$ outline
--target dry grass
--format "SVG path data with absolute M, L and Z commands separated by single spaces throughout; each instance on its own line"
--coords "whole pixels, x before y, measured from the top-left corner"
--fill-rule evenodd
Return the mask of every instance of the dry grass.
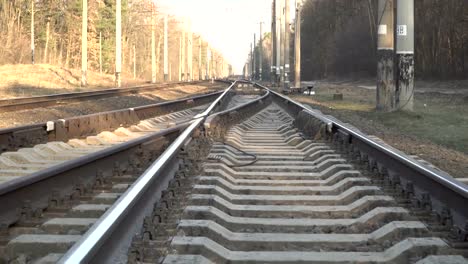
M 74 92 L 96 90 L 110 88 L 114 87 L 114 75 L 103 74 L 88 71 L 88 87 L 81 87 L 80 82 L 81 70 L 77 69 L 68 69 L 61 67 L 45 64 L 28 65 L 20 64 L 14 65 L 4 65 L 0 66 L 0 96 L 4 99 L 18 97 L 23 97 L 54 94 L 59 93 Z M 131 77 L 123 76 L 123 86 L 131 86 L 145 83 L 145 80 L 133 80 Z
M 403 112 L 383 113 L 375 111 L 375 101 L 376 91 L 343 85 L 323 85 L 317 90 L 317 96 L 291 96 L 302 103 L 308 104 L 355 126 L 367 134 L 376 135 L 391 145 L 411 155 L 417 155 L 454 175 L 461 177 L 468 173 L 468 94 L 445 94 L 429 92 L 415 94 L 414 113 Z M 345 99 L 341 101 L 333 100 L 333 93 L 343 93 Z

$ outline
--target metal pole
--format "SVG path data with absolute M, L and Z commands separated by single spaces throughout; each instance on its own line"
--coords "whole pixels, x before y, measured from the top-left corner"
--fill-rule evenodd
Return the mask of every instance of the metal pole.
M 397 37 L 396 50 L 398 67 L 397 72 L 398 79 L 397 80 L 396 96 L 397 100 L 397 109 L 409 111 L 413 111 L 414 97 L 414 78 L 415 72 L 414 65 L 415 67 L 414 54 L 414 0 L 397 0 L 397 27 L 396 31 Z
M 156 47 L 155 41 L 156 43 L 155 36 L 155 21 L 154 2 L 152 2 L 151 13 L 151 62 L 152 76 L 151 83 L 156 83 L 157 79 L 156 72 Z
M 263 30 L 262 28 L 263 22 L 260 22 L 260 31 L 259 48 L 259 80 L 262 81 L 263 62 Z
M 294 87 L 299 88 L 301 87 L 301 18 L 302 8 L 300 2 L 296 0 L 296 8 L 295 29 L 295 38 L 294 42 L 295 46 L 294 50 L 295 54 L 295 61 L 294 59 L 295 67 L 295 79 Z
M 289 89 L 290 83 L 290 75 L 289 77 L 290 71 L 290 0 L 285 0 L 284 17 L 285 20 L 284 25 L 285 29 L 284 42 L 284 84 L 285 89 Z
M 116 80 L 116 85 L 117 87 L 121 87 L 121 79 L 122 57 L 122 38 L 121 17 L 121 0 L 116 0 L 116 70 L 115 74 Z
M 34 66 L 35 63 L 35 36 L 34 19 L 34 0 L 31 0 L 31 61 Z
M 83 0 L 82 3 L 82 42 L 81 51 L 82 55 L 81 66 L 81 86 L 86 88 L 87 84 L 87 66 L 88 62 L 87 53 L 87 31 L 88 25 L 87 27 L 88 17 L 88 0 Z
M 393 13 L 394 7 L 394 0 L 379 0 L 378 5 L 378 19 L 379 17 L 377 52 L 378 63 L 377 72 L 377 93 L 376 95 L 377 109 L 383 111 L 394 111 L 396 106 L 395 89 L 394 62 L 394 17 Z
M 168 62 L 169 64 L 168 58 L 168 54 L 169 50 L 168 49 L 168 19 L 167 15 L 165 15 L 164 20 L 164 81 L 167 82 L 168 80 L 169 71 L 169 67 Z

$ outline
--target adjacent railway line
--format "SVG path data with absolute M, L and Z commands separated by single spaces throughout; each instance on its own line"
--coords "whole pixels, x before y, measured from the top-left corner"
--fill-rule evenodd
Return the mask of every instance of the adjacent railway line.
M 159 117 L 152 116 L 117 130 L 71 141 L 41 145 L 36 150 L 75 149 L 69 160 L 0 184 L 1 223 L 0 252 L 4 261 L 51 263 L 355 263 L 467 263 L 468 253 L 468 187 L 460 181 L 388 146 L 329 116 L 303 106 L 258 84 L 235 82 L 227 89 L 206 99 L 191 107 Z M 64 161 L 66 154 L 56 159 Z
M 40 96 L 6 99 L 0 100 L 0 111 L 3 112 L 17 111 L 21 110 L 52 106 L 65 103 L 81 102 L 82 101 L 93 100 L 115 96 L 129 95 L 157 90 L 167 89 L 174 86 L 180 85 L 184 86 L 202 83 L 198 81 L 196 82 L 167 83 L 161 84 L 155 84 L 125 88 L 118 88 L 92 91 L 69 93 Z

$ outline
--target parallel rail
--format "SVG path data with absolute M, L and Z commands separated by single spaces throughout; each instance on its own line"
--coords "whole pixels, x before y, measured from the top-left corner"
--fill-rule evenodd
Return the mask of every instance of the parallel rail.
M 8 99 L 0 100 L 0 111 L 7 112 L 30 109 L 51 106 L 66 102 L 68 103 L 73 102 L 78 102 L 95 99 L 105 98 L 120 95 L 134 94 L 149 91 L 165 88 L 177 85 L 191 85 L 201 83 L 198 81 L 196 82 L 184 82 L 176 83 L 154 84 L 134 87 L 126 88 L 118 88 L 94 91 L 50 95 Z
M 80 138 L 104 131 L 118 128 L 122 126 L 130 126 L 142 120 L 159 115 L 165 114 L 210 102 L 222 93 L 222 91 L 204 95 L 200 95 L 176 100 L 126 109 L 117 110 L 86 115 L 30 125 L 26 125 L 10 128 L 0 129 L 0 153 L 6 151 L 13 151 L 23 147 L 28 147 L 52 141 L 65 141 L 71 138 Z

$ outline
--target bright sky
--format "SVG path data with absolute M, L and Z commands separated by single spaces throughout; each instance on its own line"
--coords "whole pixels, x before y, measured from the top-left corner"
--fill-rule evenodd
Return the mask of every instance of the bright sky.
M 263 32 L 270 32 L 271 10 L 272 0 L 154 0 L 157 4 L 170 12 L 178 16 L 186 16 L 190 18 L 192 23 L 193 32 L 200 34 L 217 50 L 220 51 L 233 67 L 235 73 L 241 73 L 250 49 L 250 45 L 253 41 L 253 36 L 256 32 L 258 42 L 259 30 L 259 22 L 264 21 Z

